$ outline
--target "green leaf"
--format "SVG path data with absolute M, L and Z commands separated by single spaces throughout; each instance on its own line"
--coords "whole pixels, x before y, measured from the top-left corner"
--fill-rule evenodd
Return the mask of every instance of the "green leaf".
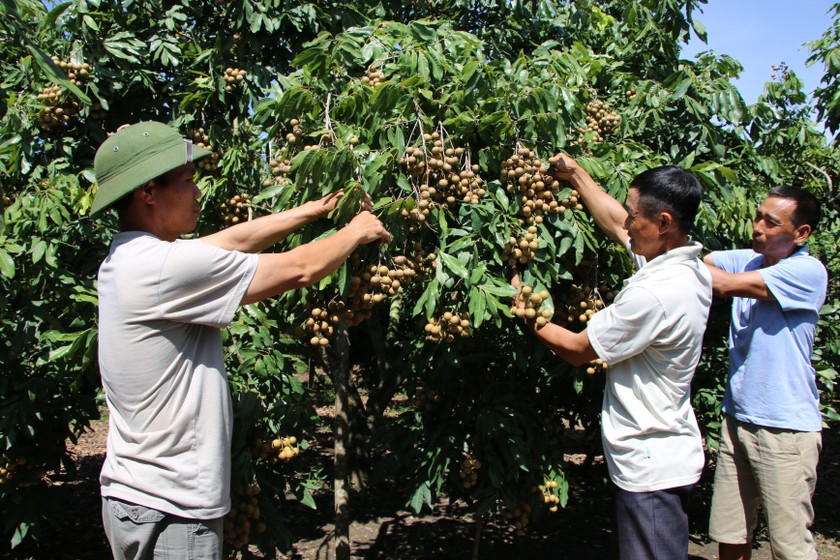
M 45 33 L 55 28 L 57 19 L 67 11 L 72 6 L 73 2 L 63 2 L 65 3 L 58 4 L 53 7 L 41 23 L 39 30 L 39 37 L 44 38 Z
M 453 256 L 444 252 L 440 252 L 438 255 L 447 269 L 457 276 L 466 280 L 469 276 L 469 271 L 466 267 L 460 260 Z
M 692 18 L 691 23 L 692 27 L 697 35 L 703 43 L 707 43 L 707 31 L 705 26 L 700 22 Z
M 518 289 L 509 284 L 495 283 L 486 283 L 478 286 L 480 289 L 488 293 L 501 297 L 507 297 L 512 298 L 518 293 Z
M 413 21 L 409 26 L 410 34 L 417 40 L 424 43 L 432 42 L 437 36 L 436 28 L 430 23 L 418 21 Z
M 672 92 L 670 97 L 673 102 L 680 99 L 686 94 L 688 90 L 693 84 L 693 80 L 691 77 L 687 77 L 680 82 Z
M 317 505 L 310 491 L 305 489 L 299 497 L 300 502 L 304 505 L 314 510 L 317 509 Z
M 468 309 L 472 318 L 473 327 L 478 329 L 486 317 L 487 309 L 487 303 L 485 293 L 475 287 L 470 290 L 468 301 Z
M 13 278 L 15 274 L 14 262 L 10 254 L 4 250 L 0 248 L 0 273 L 4 276 L 9 278 Z
M 424 505 L 428 504 L 431 508 L 432 505 L 431 500 L 431 489 L 428 482 L 423 482 L 415 491 L 412 495 L 409 501 L 409 505 L 415 513 L 420 513 Z
M 86 14 L 83 17 L 83 22 L 91 31 L 95 32 L 99 32 L 99 27 L 90 15 Z
M 47 248 L 47 243 L 42 239 L 37 239 L 34 244 L 31 252 L 32 254 L 32 263 L 38 263 L 44 255 Z
M 13 549 L 22 543 L 29 531 L 30 523 L 22 522 L 16 526 L 13 536 L 11 540 L 11 546 Z

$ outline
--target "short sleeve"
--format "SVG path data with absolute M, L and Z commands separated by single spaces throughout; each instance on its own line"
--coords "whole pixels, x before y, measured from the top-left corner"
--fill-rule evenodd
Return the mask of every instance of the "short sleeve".
M 659 337 L 666 322 L 666 315 L 659 300 L 645 288 L 631 286 L 624 289 L 614 303 L 592 316 L 588 324 L 587 333 L 591 345 L 600 358 L 612 365 L 641 353 Z
M 774 296 L 784 311 L 803 310 L 814 310 L 819 311 L 825 299 L 827 280 L 826 270 L 818 260 L 807 256 L 797 258 L 793 257 L 785 259 L 772 266 L 758 270 L 762 277 L 768 289 Z
M 749 264 L 752 259 L 760 256 L 750 250 L 731 250 L 727 251 L 716 251 L 711 253 L 713 264 L 717 267 L 729 273 L 739 273 L 756 267 L 758 263 L 750 266 Z
M 225 250 L 196 240 L 174 242 L 169 250 L 160 270 L 158 308 L 161 318 L 179 322 L 202 324 L 222 328 L 230 322 L 256 271 L 258 259 L 257 255 Z

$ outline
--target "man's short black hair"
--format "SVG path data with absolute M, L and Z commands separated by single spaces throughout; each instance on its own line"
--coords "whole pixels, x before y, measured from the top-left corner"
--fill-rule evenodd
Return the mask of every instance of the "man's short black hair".
M 820 203 L 814 195 L 801 187 L 789 185 L 781 185 L 774 188 L 768 193 L 767 198 L 774 197 L 794 200 L 796 204 L 796 208 L 792 214 L 793 225 L 796 227 L 806 224 L 810 226 L 812 231 L 814 231 L 821 218 L 822 213 Z
M 667 210 L 673 215 L 677 225 L 683 233 L 687 234 L 693 225 L 702 197 L 702 187 L 694 175 L 677 166 L 661 166 L 644 171 L 636 176 L 631 183 L 630 188 L 638 189 L 640 209 L 648 216 L 652 216 L 663 210 Z

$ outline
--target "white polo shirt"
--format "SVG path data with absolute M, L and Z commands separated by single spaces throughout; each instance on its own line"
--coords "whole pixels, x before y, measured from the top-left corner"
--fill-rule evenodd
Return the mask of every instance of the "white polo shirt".
M 603 445 L 611 479 L 621 489 L 637 492 L 661 490 L 694 484 L 699 478 L 705 462 L 700 432 L 690 401 L 690 384 L 701 354 L 702 342 L 712 298 L 712 280 L 709 271 L 699 258 L 702 245 L 695 243 L 667 252 L 647 262 L 634 255 L 639 270 L 629 279 L 612 304 L 592 317 L 587 328 L 588 338 L 597 355 L 609 364 L 601 417 Z

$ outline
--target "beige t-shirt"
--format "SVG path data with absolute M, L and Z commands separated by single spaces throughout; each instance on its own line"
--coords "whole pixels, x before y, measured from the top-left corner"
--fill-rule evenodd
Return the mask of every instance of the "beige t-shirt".
M 230 322 L 257 269 L 257 256 L 218 248 L 196 240 L 165 242 L 145 232 L 126 232 L 115 235 L 110 252 L 99 269 L 99 364 L 109 410 L 109 433 L 106 459 L 100 477 L 103 496 L 112 497 L 187 518 L 212 519 L 225 515 L 230 507 L 230 445 L 232 421 L 232 405 L 225 371 L 220 329 Z
M 653 491 L 689 485 L 698 481 L 705 462 L 700 432 L 691 404 L 690 385 L 701 354 L 702 342 L 712 298 L 711 274 L 699 259 L 700 245 L 694 244 L 672 250 L 647 262 L 630 278 L 612 304 L 593 316 L 587 327 L 588 338 L 598 356 L 609 364 L 601 418 L 603 446 L 611 478 L 618 487 L 628 491 Z

